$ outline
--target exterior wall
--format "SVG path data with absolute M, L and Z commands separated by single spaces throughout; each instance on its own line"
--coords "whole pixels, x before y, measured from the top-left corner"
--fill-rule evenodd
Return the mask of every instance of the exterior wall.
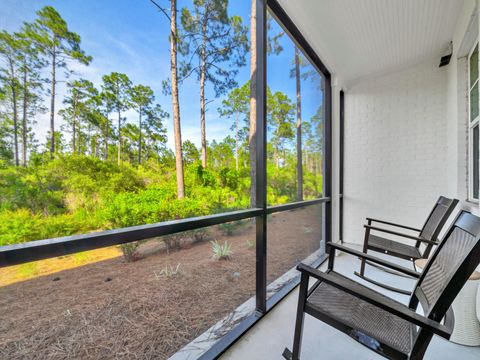
M 420 226 L 439 195 L 448 194 L 448 190 L 447 131 L 446 101 L 447 91 L 447 69 L 438 67 L 438 58 L 405 70 L 365 80 L 348 89 L 345 94 L 345 120 L 344 241 L 348 243 L 363 243 L 363 225 L 367 216 L 391 220 L 415 226 Z

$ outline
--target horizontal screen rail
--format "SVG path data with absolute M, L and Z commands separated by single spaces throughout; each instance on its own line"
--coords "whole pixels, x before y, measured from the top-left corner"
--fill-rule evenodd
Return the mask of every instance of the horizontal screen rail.
M 319 204 L 326 203 L 330 201 L 330 197 L 323 197 L 325 198 L 321 198 L 310 200 L 301 201 L 285 204 L 273 206 L 268 207 L 266 211 L 268 215 L 269 214 L 284 211 L 300 208 Z
M 255 208 L 252 209 L 242 210 L 225 213 L 199 217 L 183 219 L 117 229 L 78 235 L 34 241 L 23 243 L 4 246 L 0 247 L 0 268 L 29 262 L 67 255 L 80 252 L 147 239 L 220 224 L 259 216 L 263 214 L 263 209 Z

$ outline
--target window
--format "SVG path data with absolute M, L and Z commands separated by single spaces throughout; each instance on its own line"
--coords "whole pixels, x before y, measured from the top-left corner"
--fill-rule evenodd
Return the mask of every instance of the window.
M 469 55 L 468 69 L 469 75 L 469 94 L 468 98 L 469 102 L 469 124 L 468 128 L 469 150 L 469 200 L 479 200 L 479 117 L 479 73 L 478 44 L 477 42 Z
M 183 357 L 216 358 L 238 337 L 297 285 L 299 276 L 294 267 L 301 260 L 316 266 L 325 259 L 325 243 L 330 241 L 331 147 L 331 77 L 327 69 L 276 1 L 256 0 L 252 10 L 250 2 L 182 0 L 178 2 L 147 1 L 132 8 L 128 2 L 71 0 L 47 7 L 35 1 L 19 10 L 16 1 L 7 1 L 6 10 L 15 15 L 1 26 L 0 53 L 0 295 L 0 310 L 7 327 L 0 353 L 8 358 L 23 356 L 55 357 L 73 354 L 98 360 L 119 353 L 167 358 L 184 346 Z M 55 325 L 40 339 L 29 336 L 48 323 Z M 26 313 L 19 312 L 32 293 L 40 294 Z M 265 47 L 267 35 L 280 46 Z M 250 90 L 257 102 L 251 106 Z M 176 36 L 169 36 L 172 28 L 178 30 Z M 273 20 L 267 19 L 267 4 Z M 268 23 L 271 34 L 263 31 Z M 179 57 L 174 66 L 173 52 Z M 250 19 L 257 19 L 250 30 Z M 26 321 L 18 323 L 21 314 Z
M 326 213 L 326 203 L 317 203 L 318 199 L 326 196 L 325 169 L 326 157 L 327 100 L 328 76 L 296 39 L 286 24 L 275 18 L 270 11 L 267 26 L 267 115 L 266 119 L 267 139 L 266 170 L 267 178 L 267 202 L 270 210 L 294 204 L 300 206 L 284 212 L 270 212 L 267 221 L 267 297 L 270 298 L 288 288 L 293 277 L 298 276 L 297 272 L 292 270 L 299 262 L 314 263 L 324 254 L 324 231 L 328 222 L 323 220 Z
M 297 44 L 280 23 L 271 18 L 268 23 L 267 90 L 267 201 L 269 205 L 276 205 L 299 201 L 315 199 L 324 196 L 323 183 L 325 117 L 325 77 Z

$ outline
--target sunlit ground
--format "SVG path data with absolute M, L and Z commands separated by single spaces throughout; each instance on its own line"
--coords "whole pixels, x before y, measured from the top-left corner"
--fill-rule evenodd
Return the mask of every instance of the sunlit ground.
M 71 255 L 58 257 L 4 268 L 0 268 L 0 287 L 38 277 L 53 274 L 65 270 L 74 268 L 88 264 L 121 256 L 122 256 L 122 252 L 120 248 L 116 247 L 109 247 L 100 249 L 78 253 Z

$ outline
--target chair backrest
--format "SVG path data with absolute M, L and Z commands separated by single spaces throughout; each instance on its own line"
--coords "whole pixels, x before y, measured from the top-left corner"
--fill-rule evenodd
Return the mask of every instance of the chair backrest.
M 458 203 L 458 199 L 452 199 L 440 196 L 437 201 L 426 220 L 422 228 L 419 236 L 424 239 L 432 241 L 437 241 L 440 232 L 451 214 Z M 424 249 L 422 255 L 423 258 L 428 258 L 433 247 L 433 244 L 427 244 Z M 419 241 L 415 244 L 418 249 L 423 243 Z
M 426 317 L 438 322 L 442 320 L 456 297 L 468 279 L 480 262 L 480 218 L 466 211 L 460 212 L 427 263 L 420 277 L 410 300 L 410 307 L 415 310 L 420 302 Z M 425 345 L 418 342 L 429 342 L 432 336 L 424 330 L 420 329 L 416 335 L 416 339 L 414 349 L 426 349 Z

